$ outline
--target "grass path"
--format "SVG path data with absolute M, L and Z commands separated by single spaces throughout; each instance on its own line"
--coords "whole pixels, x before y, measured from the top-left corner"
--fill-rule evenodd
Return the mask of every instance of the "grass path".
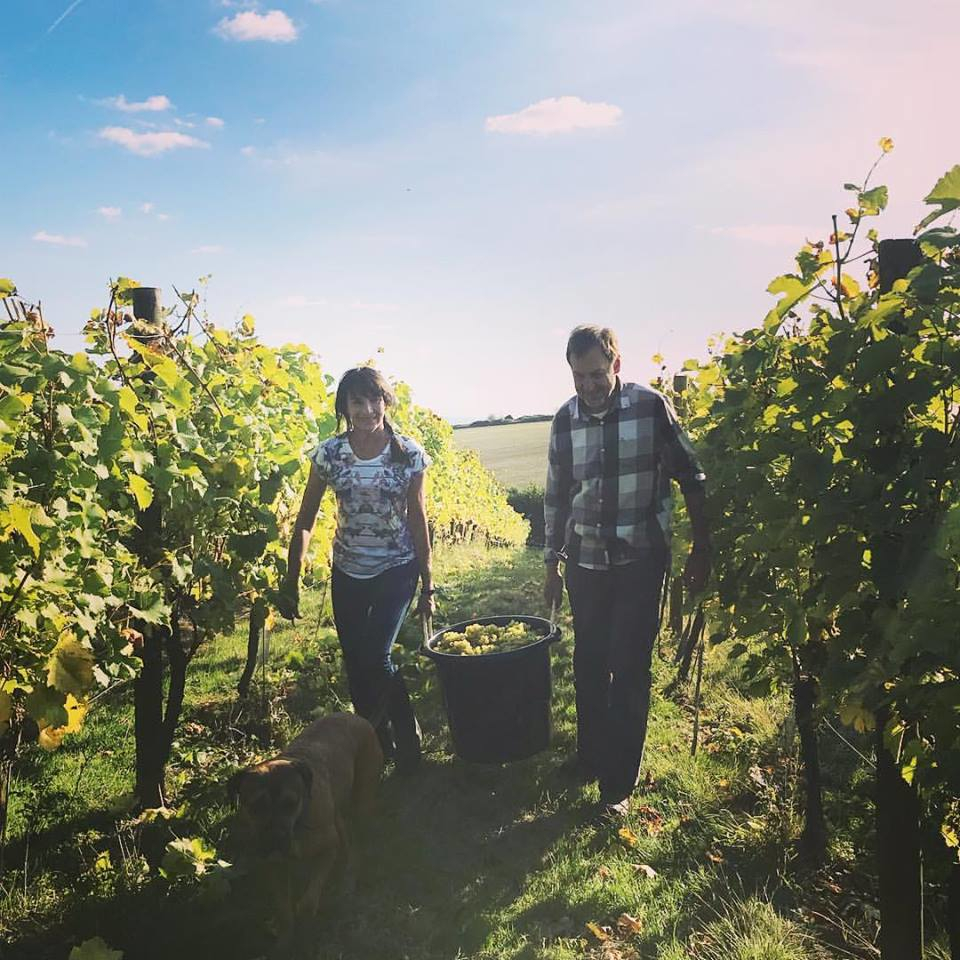
M 452 756 L 434 668 L 417 654 L 417 624 L 405 624 L 399 650 L 425 732 L 426 762 L 414 776 L 386 775 L 376 816 L 357 838 L 359 884 L 351 896 L 332 885 L 315 932 L 317 958 L 400 960 L 630 958 L 795 960 L 823 956 L 801 918 L 832 909 L 827 875 L 796 878 L 789 852 L 797 827 L 789 762 L 782 754 L 783 699 L 745 700 L 732 689 L 723 663 L 708 670 L 702 751 L 690 757 L 692 711 L 684 699 L 663 696 L 673 666 L 659 658 L 645 769 L 647 782 L 621 832 L 595 819 L 596 787 L 570 786 L 557 773 L 575 745 L 569 618 L 563 613 L 564 639 L 554 649 L 554 738 L 550 749 L 531 759 L 502 767 L 469 765 Z M 312 717 L 340 706 L 346 695 L 333 631 L 322 622 L 321 590 L 305 602 L 305 620 L 273 630 L 267 683 L 247 710 L 238 712 L 233 692 L 245 643 L 243 630 L 210 645 L 190 674 L 186 712 L 169 775 L 176 817 L 132 824 L 121 812 L 132 783 L 132 717 L 129 701 L 119 696 L 92 713 L 83 732 L 55 755 L 28 755 L 13 795 L 13 828 L 8 863 L 29 867 L 7 871 L 0 897 L 0 957 L 65 959 L 71 945 L 97 934 L 132 960 L 250 958 L 263 951 L 254 879 L 239 876 L 224 901 L 216 884 L 165 880 L 147 872 L 171 836 L 198 836 L 232 860 L 225 781 L 238 766 L 269 753 Z M 536 552 L 459 548 L 438 554 L 443 623 L 494 613 L 538 613 L 542 565 Z

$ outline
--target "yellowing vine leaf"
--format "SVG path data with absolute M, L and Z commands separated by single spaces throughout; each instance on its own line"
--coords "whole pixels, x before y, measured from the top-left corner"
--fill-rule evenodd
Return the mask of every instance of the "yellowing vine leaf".
M 93 682 L 94 655 L 90 650 L 83 646 L 69 633 L 64 634 L 54 649 L 47 663 L 47 685 L 61 692 L 78 697 L 83 695 Z
M 139 509 L 144 511 L 152 503 L 154 496 L 152 487 L 149 482 L 142 477 L 136 474 L 131 474 L 128 478 L 128 488 L 135 498 Z
M 874 729 L 875 721 L 873 714 L 859 703 L 849 702 L 840 707 L 839 715 L 842 722 L 847 726 L 851 726 L 858 732 L 862 733 Z
M 638 845 L 639 839 L 635 833 L 627 827 L 621 827 L 618 831 L 618 837 L 629 846 L 634 847 Z
M 48 726 L 41 729 L 38 738 L 38 743 L 44 750 L 51 751 L 59 748 L 65 735 L 79 732 L 88 708 L 87 703 L 79 701 L 71 695 L 67 695 L 65 704 L 68 720 L 65 725 L 56 727 Z
M 600 942 L 604 942 L 610 938 L 610 933 L 603 927 L 592 921 L 585 924 L 587 930 Z
M 23 504 L 14 502 L 10 504 L 8 508 L 9 524 L 8 529 L 13 529 L 22 535 L 32 550 L 35 556 L 39 555 L 40 541 L 35 532 L 31 523 L 31 509 Z
M 956 848 L 960 847 L 960 835 L 954 827 L 947 823 L 941 824 L 941 833 L 946 844 L 949 848 Z

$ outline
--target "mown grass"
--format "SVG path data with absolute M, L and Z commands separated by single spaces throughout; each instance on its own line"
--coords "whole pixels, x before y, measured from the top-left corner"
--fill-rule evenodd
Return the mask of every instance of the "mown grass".
M 533 422 L 458 429 L 453 432 L 454 440 L 457 445 L 477 452 L 483 464 L 493 473 L 504 486 L 521 488 L 533 484 L 541 487 L 545 483 L 550 420 Z
M 734 668 L 710 651 L 700 751 L 691 757 L 692 708 L 685 692 L 663 696 L 673 665 L 659 655 L 643 793 L 635 798 L 623 833 L 596 818 L 597 789 L 565 783 L 557 767 L 573 751 L 575 731 L 568 617 L 562 616 L 565 637 L 554 649 L 554 739 L 549 751 L 505 767 L 470 765 L 452 755 L 434 668 L 418 655 L 419 627 L 411 620 L 402 630 L 398 655 L 412 686 L 425 734 L 426 762 L 414 776 L 386 774 L 375 818 L 360 828 L 356 843 L 359 885 L 350 895 L 332 883 L 311 940 L 315 957 L 363 960 L 368 958 L 565 960 L 576 957 L 681 959 L 806 960 L 827 955 L 870 956 L 868 890 L 858 888 L 855 853 L 865 822 L 839 823 L 831 868 L 805 874 L 791 852 L 799 829 L 796 780 L 786 698 L 746 699 L 736 691 Z M 255 877 L 233 868 L 169 882 L 156 869 L 171 837 L 200 837 L 229 862 L 242 859 L 232 843 L 226 780 L 241 765 L 272 752 L 312 717 L 344 706 L 347 694 L 323 591 L 317 590 L 304 605 L 306 617 L 295 625 L 277 624 L 271 635 L 269 660 L 248 703 L 239 706 L 234 691 L 245 648 L 245 630 L 208 645 L 190 672 L 184 715 L 167 782 L 174 816 L 138 823 L 128 815 L 134 752 L 130 690 L 113 693 L 92 710 L 83 730 L 54 755 L 29 751 L 19 765 L 12 800 L 12 820 L 0 901 L 0 958 L 66 958 L 71 946 L 97 934 L 131 960 L 256 957 L 270 946 Z M 541 559 L 535 551 L 468 548 L 439 550 L 437 566 L 443 589 L 438 624 L 484 615 L 540 612 Z M 837 775 L 848 778 L 851 797 L 864 789 L 837 756 Z

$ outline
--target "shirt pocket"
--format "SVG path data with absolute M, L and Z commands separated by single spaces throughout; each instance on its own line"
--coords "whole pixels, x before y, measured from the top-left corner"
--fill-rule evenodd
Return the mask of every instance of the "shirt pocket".
M 593 426 L 576 430 L 571 431 L 571 472 L 573 480 L 580 483 L 599 479 L 603 472 L 603 435 L 601 430 Z
M 655 475 L 657 467 L 655 445 L 655 424 L 651 418 L 644 417 L 640 418 L 622 419 L 618 426 L 619 453 L 621 464 L 621 473 L 645 474 Z

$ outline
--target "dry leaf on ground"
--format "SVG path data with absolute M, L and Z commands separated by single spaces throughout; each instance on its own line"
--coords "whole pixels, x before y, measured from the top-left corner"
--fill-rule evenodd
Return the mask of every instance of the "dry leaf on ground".
M 596 923 L 591 921 L 586 923 L 586 928 L 598 941 L 602 942 L 607 940 L 610 938 L 611 932 L 609 928 L 601 926 Z
M 616 922 L 617 929 L 621 936 L 633 936 L 642 933 L 643 925 L 639 919 L 627 913 L 622 913 L 618 918 Z

